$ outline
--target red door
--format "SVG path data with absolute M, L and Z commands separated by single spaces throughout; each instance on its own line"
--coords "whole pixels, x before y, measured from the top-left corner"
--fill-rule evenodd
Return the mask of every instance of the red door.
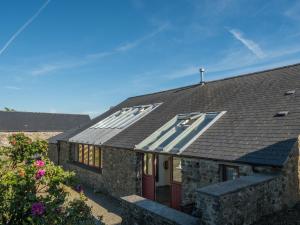
M 180 183 L 172 182 L 171 187 L 171 196 L 172 194 L 171 201 L 171 207 L 178 210 L 181 210 L 181 196 L 182 190 L 181 185 Z
M 142 195 L 143 197 L 151 200 L 155 200 L 155 165 L 154 154 L 149 153 L 145 153 L 143 156 L 143 167 L 142 186 Z
M 171 207 L 178 210 L 181 210 L 181 202 L 182 188 L 181 184 L 182 180 L 181 167 L 181 159 L 177 157 L 171 157 Z

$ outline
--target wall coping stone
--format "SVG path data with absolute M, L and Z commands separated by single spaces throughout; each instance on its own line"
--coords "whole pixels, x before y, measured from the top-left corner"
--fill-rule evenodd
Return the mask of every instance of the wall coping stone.
M 279 175 L 261 174 L 254 174 L 256 175 L 246 176 L 241 176 L 241 177 L 234 180 L 227 181 L 207 186 L 204 187 L 197 190 L 197 192 L 204 194 L 209 195 L 216 197 L 218 197 L 235 192 L 236 192 L 244 188 L 257 185 L 271 180 L 276 178 Z
M 185 225 L 187 224 L 194 225 L 198 224 L 199 220 L 196 218 L 184 213 L 171 208 L 154 201 L 147 199 L 137 195 L 129 195 L 131 196 L 127 196 L 120 198 L 124 201 L 128 203 L 134 204 L 134 205 L 150 212 L 161 217 L 163 217 L 169 220 L 170 221 L 174 222 L 174 224 Z

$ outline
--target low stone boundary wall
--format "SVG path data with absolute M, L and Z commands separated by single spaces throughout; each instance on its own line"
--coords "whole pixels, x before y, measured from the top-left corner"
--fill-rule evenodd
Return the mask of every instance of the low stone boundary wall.
M 121 198 L 121 203 L 123 212 L 122 213 L 122 219 L 123 217 L 122 224 L 125 225 L 145 225 L 143 224 L 152 225 L 195 225 L 200 223 L 197 218 L 191 216 L 181 212 L 173 209 L 161 204 L 144 198 L 136 195 L 132 195 Z
M 210 225 L 223 225 L 227 224 L 242 225 L 248 225 L 253 223 L 259 219 L 264 215 L 268 215 L 281 209 L 283 205 L 281 197 L 283 190 L 283 186 L 281 182 L 280 176 L 270 175 L 265 175 L 257 175 L 241 177 L 235 180 L 219 183 L 202 188 L 197 191 L 196 206 L 198 211 L 196 214 L 201 218 L 201 224 Z

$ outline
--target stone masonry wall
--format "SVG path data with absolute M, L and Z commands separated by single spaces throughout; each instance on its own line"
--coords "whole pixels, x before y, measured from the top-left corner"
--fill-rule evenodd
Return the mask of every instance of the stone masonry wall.
M 66 142 L 60 142 L 60 163 L 65 169 L 74 171 L 82 183 L 91 187 L 96 191 L 107 193 L 115 197 L 119 197 L 138 193 L 139 195 L 141 189 L 140 184 L 140 166 L 138 158 L 140 156 L 135 152 L 126 150 L 106 147 L 102 147 L 103 166 L 102 171 L 94 170 L 80 164 L 72 162 L 71 157 L 70 159 L 71 151 L 70 144 Z
M 196 200 L 197 215 L 201 218 L 202 225 L 224 224 L 245 225 L 249 225 L 260 219 L 263 216 L 268 215 L 283 209 L 293 206 L 300 200 L 299 195 L 299 150 L 297 146 L 295 146 L 294 150 L 288 158 L 282 170 L 259 167 L 254 169 L 261 172 L 259 173 L 255 173 L 251 176 L 242 177 L 233 181 L 222 182 L 218 184 L 207 186 L 198 190 Z M 267 173 L 263 174 L 264 169 Z M 265 180 L 261 179 L 265 176 Z
M 120 149 L 112 148 L 107 148 L 107 147 L 103 149 L 103 169 L 102 173 L 103 179 L 103 185 L 106 190 L 113 196 L 118 197 L 140 193 L 140 185 L 139 162 L 140 162 L 138 153 L 132 151 Z
M 198 216 L 200 217 L 202 225 L 225 225 L 229 224 L 240 225 L 249 225 L 258 220 L 261 216 L 266 215 L 279 210 L 282 208 L 282 202 L 280 197 L 282 194 L 282 186 L 278 180 L 280 177 L 262 179 L 254 176 L 242 177 L 233 181 L 221 182 L 223 183 L 212 185 L 198 190 L 197 202 Z M 249 186 L 239 187 L 239 185 L 243 186 L 245 183 Z M 255 180 L 260 180 L 256 184 Z
M 198 222 L 198 218 L 196 218 L 181 212 L 168 207 L 157 202 L 152 201 L 136 195 L 132 195 L 121 198 L 122 213 L 122 225 L 145 225 L 143 224 L 152 225 L 195 225 L 199 224 Z
M 221 170 L 221 165 L 232 165 L 239 166 L 240 176 L 244 176 L 253 174 L 252 167 L 248 165 L 242 165 L 224 162 L 225 163 L 209 160 L 199 159 L 184 158 L 182 161 L 182 204 L 185 205 L 195 203 L 196 199 L 196 190 L 202 187 L 213 184 L 218 183 L 222 181 Z
M 23 133 L 27 136 L 31 138 L 33 140 L 46 140 L 52 137 L 61 133 L 62 132 L 0 132 L 0 146 L 8 146 L 9 144 L 8 139 L 7 141 L 8 136 L 9 136 L 16 133 Z
M 57 147 L 58 145 L 53 143 L 49 143 L 48 146 L 48 156 L 52 162 L 55 162 L 53 163 L 58 164 L 58 147 Z
M 284 186 L 284 190 L 282 198 L 283 202 L 283 205 L 289 207 L 293 206 L 298 201 L 300 201 L 300 164 L 299 153 L 299 149 L 298 142 L 294 147 L 293 151 L 288 158 L 283 168 L 281 178 L 281 182 Z

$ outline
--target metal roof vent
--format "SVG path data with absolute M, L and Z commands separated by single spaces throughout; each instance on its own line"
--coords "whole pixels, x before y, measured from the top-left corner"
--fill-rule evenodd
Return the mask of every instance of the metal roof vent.
M 275 117 L 283 117 L 288 115 L 289 111 L 281 111 L 277 112 L 274 116 Z
M 290 90 L 286 92 L 285 91 L 285 95 L 293 95 L 295 92 L 295 90 Z
M 200 84 L 203 85 L 205 84 L 204 79 L 204 75 L 205 69 L 204 68 L 200 68 L 199 70 L 200 74 Z

